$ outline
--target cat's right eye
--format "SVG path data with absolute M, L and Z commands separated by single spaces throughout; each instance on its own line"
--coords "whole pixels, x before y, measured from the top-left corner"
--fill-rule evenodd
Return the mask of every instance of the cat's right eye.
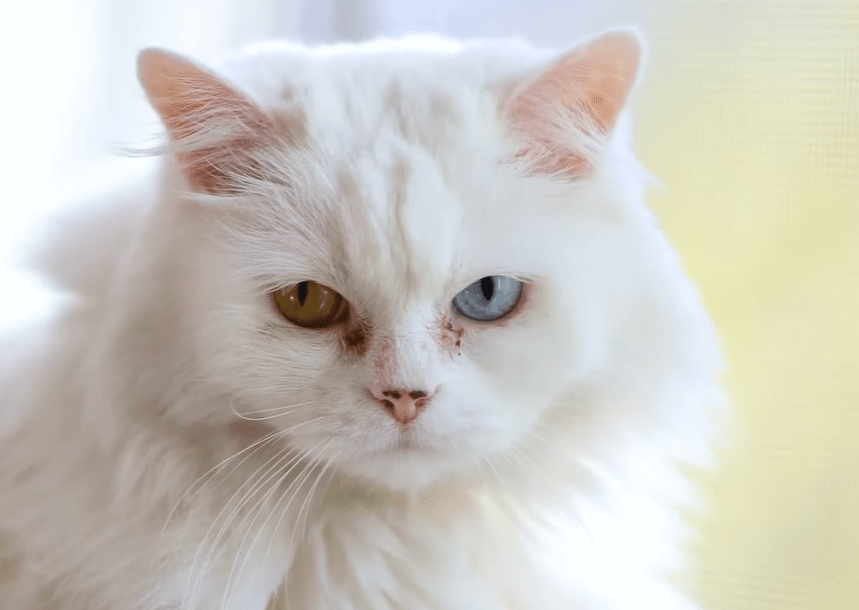
M 318 329 L 330 326 L 342 320 L 346 313 L 349 304 L 339 293 L 316 282 L 310 281 L 303 281 L 292 286 L 275 291 L 272 295 L 275 303 L 281 313 L 287 320 L 300 327 Z
M 524 283 L 518 280 L 502 276 L 495 275 L 485 277 L 473 283 L 454 297 L 452 304 L 455 311 L 463 317 L 480 322 L 490 322 L 498 320 L 508 315 L 515 309 L 519 302 L 522 294 Z

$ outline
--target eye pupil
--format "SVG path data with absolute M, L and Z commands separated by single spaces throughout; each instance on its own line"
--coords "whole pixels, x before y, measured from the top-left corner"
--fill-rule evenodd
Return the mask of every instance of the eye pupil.
M 491 301 L 494 291 L 494 285 L 495 283 L 492 277 L 484 277 L 480 282 L 481 291 L 484 297 L 487 301 Z
M 308 293 L 308 281 L 301 281 L 298 286 L 298 297 L 300 306 L 304 306 Z

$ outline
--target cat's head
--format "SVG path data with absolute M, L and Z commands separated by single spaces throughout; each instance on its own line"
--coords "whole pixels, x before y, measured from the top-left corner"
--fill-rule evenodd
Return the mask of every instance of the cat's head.
M 707 320 L 672 254 L 642 206 L 644 178 L 629 149 L 622 113 L 639 73 L 641 46 L 636 34 L 621 31 L 604 34 L 560 55 L 537 52 L 517 43 L 466 44 L 427 37 L 311 50 L 286 44 L 256 47 L 222 68 L 225 79 L 160 50 L 141 54 L 140 81 L 171 135 L 171 167 L 180 169 L 166 188 L 178 193 L 165 199 L 182 221 L 169 228 L 187 274 L 180 283 L 191 332 L 185 336 L 188 366 L 232 405 L 220 414 L 231 425 L 253 419 L 261 432 L 283 430 L 285 443 L 340 470 L 394 488 L 417 488 L 444 476 L 505 461 L 530 464 L 559 434 L 585 444 L 608 422 L 629 418 L 659 420 L 657 402 L 713 363 Z

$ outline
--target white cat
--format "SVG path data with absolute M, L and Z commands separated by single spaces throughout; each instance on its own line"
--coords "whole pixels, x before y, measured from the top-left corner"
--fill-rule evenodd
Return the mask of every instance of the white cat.
M 688 493 L 670 460 L 701 458 L 719 411 L 719 356 L 711 325 L 673 252 L 643 205 L 646 175 L 633 158 L 624 108 L 640 72 L 641 42 L 633 31 L 612 31 L 558 55 L 513 41 L 461 43 L 430 36 L 317 48 L 281 43 L 253 47 L 212 73 L 170 53 L 150 49 L 139 57 L 139 80 L 170 134 L 160 174 L 59 222 L 37 266 L 70 300 L 54 317 L 4 338 L 0 367 L 0 608 L 7 610 L 515 610 L 693 608 L 658 575 L 680 559 L 670 551 L 680 529 L 668 506 Z

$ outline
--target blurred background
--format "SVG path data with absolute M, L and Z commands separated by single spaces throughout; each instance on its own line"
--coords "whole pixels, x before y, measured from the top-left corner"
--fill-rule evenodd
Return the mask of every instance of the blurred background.
M 698 520 L 704 534 L 696 548 L 698 583 L 680 583 L 709 610 L 859 610 L 859 0 L 741 0 L 737 1 L 663 0 L 423 0 L 44 0 L 5 4 L 0 25 L 0 52 L 3 190 L 0 201 L 0 321 L 7 325 L 42 311 L 45 301 L 35 281 L 14 270 L 11 262 L 31 226 L 79 194 L 119 182 L 139 163 L 115 156 L 114 150 L 150 137 L 160 129 L 135 81 L 135 54 L 145 46 L 162 46 L 205 60 L 252 41 L 281 36 L 315 43 L 430 30 L 463 37 L 520 35 L 538 44 L 562 46 L 611 25 L 639 24 L 651 43 L 645 82 L 635 100 L 637 151 L 665 187 L 650 194 L 650 202 L 697 284 L 719 328 L 729 364 L 727 382 L 735 400 L 738 421 L 735 445 L 722 453 L 722 470 L 702 478 L 715 510 Z

